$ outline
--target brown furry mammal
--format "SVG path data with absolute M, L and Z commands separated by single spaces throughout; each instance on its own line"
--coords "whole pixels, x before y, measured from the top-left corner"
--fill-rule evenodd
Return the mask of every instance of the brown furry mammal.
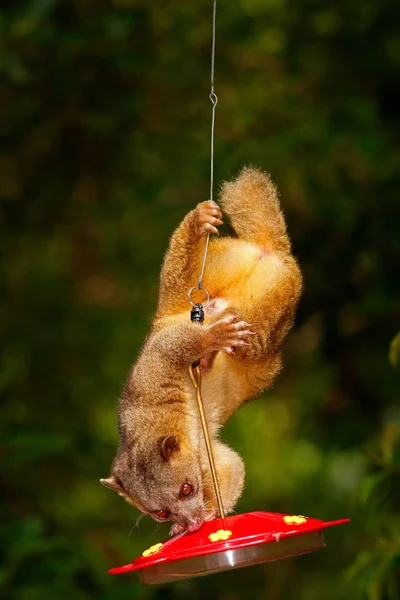
M 119 406 L 120 447 L 113 463 L 111 476 L 101 482 L 119 493 L 145 513 L 160 521 L 173 521 L 172 534 L 185 530 L 194 531 L 218 513 L 193 389 L 187 367 L 199 358 L 203 372 L 203 397 L 209 425 L 224 505 L 227 512 L 232 510 L 241 493 L 244 479 L 244 465 L 239 455 L 217 439 L 219 429 L 240 405 L 270 385 L 280 369 L 282 343 L 292 324 L 296 306 L 301 290 L 301 274 L 293 257 L 276 189 L 268 175 L 254 168 L 245 168 L 235 181 L 223 184 L 220 203 L 238 237 L 211 240 L 204 282 L 213 300 L 205 312 L 204 326 L 190 323 L 187 291 L 195 283 L 201 267 L 205 234 L 221 224 L 221 211 L 214 202 L 203 202 L 188 214 L 172 236 L 161 272 L 159 304 L 152 328 L 141 353 L 128 378 Z

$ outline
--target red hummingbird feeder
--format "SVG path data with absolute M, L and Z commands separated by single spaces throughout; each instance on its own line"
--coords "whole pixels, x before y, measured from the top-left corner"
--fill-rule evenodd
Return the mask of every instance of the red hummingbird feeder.
M 258 564 L 307 553 L 323 548 L 325 544 L 322 529 L 346 523 L 351 519 L 345 519 L 329 522 L 297 515 L 288 515 L 264 512 L 252 512 L 213 520 L 205 523 L 199 530 L 193 533 L 183 533 L 162 543 L 152 546 L 130 564 L 108 570 L 110 574 L 119 574 L 136 571 L 141 582 L 146 585 L 171 582 L 185 579 Z
M 198 531 L 192 533 L 184 532 L 162 543 L 157 543 L 146 550 L 130 564 L 110 569 L 109 574 L 119 574 L 136 571 L 141 582 L 147 585 L 170 582 L 258 564 L 316 551 L 324 547 L 323 529 L 333 526 L 348 523 L 348 518 L 328 522 L 303 516 L 264 512 L 253 512 L 226 517 L 221 496 L 201 392 L 201 373 L 198 361 L 189 367 L 189 372 L 196 394 L 196 398 L 220 517 L 204 523 Z M 202 325 L 204 318 L 203 309 L 210 303 L 210 294 L 202 285 L 207 255 L 209 238 L 208 233 L 198 285 L 191 288 L 187 296 L 192 306 L 191 320 Z M 213 163 L 215 110 L 218 100 L 214 90 L 215 34 L 216 0 L 213 0 L 213 37 L 211 71 L 211 91 L 210 98 L 212 105 L 211 148 L 211 176 L 210 199 L 213 200 Z M 207 297 L 205 305 L 193 302 L 191 296 L 194 290 L 202 291 Z

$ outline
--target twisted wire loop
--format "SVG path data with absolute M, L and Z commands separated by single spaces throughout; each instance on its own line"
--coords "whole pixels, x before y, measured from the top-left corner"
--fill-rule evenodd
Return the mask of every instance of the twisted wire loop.
M 215 87 L 214 83 L 215 75 L 215 55 L 216 33 L 216 0 L 213 0 L 212 40 L 211 65 L 211 90 L 209 96 L 212 106 L 211 132 L 210 163 L 210 200 L 213 200 L 214 182 L 214 145 L 215 123 L 215 113 L 218 102 L 218 98 L 215 92 Z M 192 299 L 192 292 L 196 289 L 205 292 L 207 298 L 206 302 L 203 306 L 203 309 L 207 307 L 210 301 L 210 295 L 207 290 L 203 287 L 203 281 L 209 245 L 210 233 L 208 233 L 206 238 L 205 247 L 202 264 L 197 286 L 191 288 L 188 293 L 188 298 L 191 305 L 194 306 L 194 303 Z

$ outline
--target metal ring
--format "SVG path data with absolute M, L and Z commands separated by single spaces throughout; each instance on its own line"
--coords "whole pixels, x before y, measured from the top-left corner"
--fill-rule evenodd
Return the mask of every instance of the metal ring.
M 203 306 L 203 309 L 207 307 L 210 302 L 210 295 L 206 288 L 201 287 L 203 286 L 196 285 L 191 288 L 188 293 L 188 298 L 191 305 L 194 306 L 197 304 L 192 301 L 191 296 L 192 292 L 197 289 L 200 291 L 200 290 L 204 291 L 207 297 L 207 301 L 206 302 Z

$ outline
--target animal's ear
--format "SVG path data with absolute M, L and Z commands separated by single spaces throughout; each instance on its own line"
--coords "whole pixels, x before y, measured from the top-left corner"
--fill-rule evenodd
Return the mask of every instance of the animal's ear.
M 168 435 L 168 436 L 160 438 L 159 443 L 161 455 L 164 460 L 168 462 L 173 454 L 179 451 L 179 438 L 175 435 Z
M 110 489 L 114 490 L 121 494 L 125 495 L 126 493 L 125 489 L 123 487 L 122 483 L 119 478 L 112 474 L 109 478 L 101 479 L 100 480 L 101 484 L 106 487 Z

